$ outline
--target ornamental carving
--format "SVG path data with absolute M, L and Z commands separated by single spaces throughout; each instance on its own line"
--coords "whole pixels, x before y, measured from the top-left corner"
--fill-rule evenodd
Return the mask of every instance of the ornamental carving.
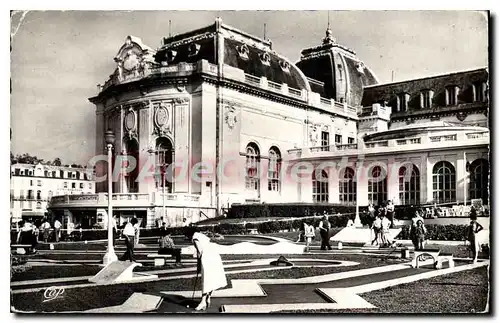
M 309 137 L 311 146 L 315 146 L 318 144 L 319 140 L 320 127 L 317 125 L 311 125 L 310 130 Z
M 463 112 L 458 112 L 456 115 L 457 119 L 461 121 L 464 121 L 466 119 L 467 115 L 467 113 Z
M 179 97 L 181 98 L 175 98 L 174 101 L 176 104 L 185 104 L 189 102 L 189 98 L 185 97 Z
M 237 112 L 235 107 L 231 106 L 227 106 L 226 109 L 225 117 L 224 119 L 229 129 L 233 129 L 235 126 L 237 122 Z
M 171 119 L 172 103 L 162 102 L 157 105 L 155 111 L 154 115 L 155 131 L 158 135 L 163 135 L 167 134 L 171 132 L 170 127 Z
M 121 82 L 146 76 L 150 73 L 150 68 L 154 61 L 153 57 L 154 51 L 142 43 L 141 39 L 133 36 L 128 36 L 118 53 L 114 59 L 117 64 L 115 75 L 120 83 Z
M 131 107 L 126 114 L 124 120 L 124 124 L 126 131 L 130 132 L 136 129 L 137 119 L 136 113 Z

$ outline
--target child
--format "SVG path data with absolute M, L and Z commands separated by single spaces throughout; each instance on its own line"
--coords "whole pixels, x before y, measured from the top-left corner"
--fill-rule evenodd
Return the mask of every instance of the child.
M 424 249 L 425 239 L 426 229 L 422 220 L 418 220 L 416 225 L 415 232 L 416 244 L 415 248 L 416 250 L 420 250 Z
M 373 221 L 372 228 L 374 235 L 374 239 L 373 239 L 371 244 L 373 245 L 376 241 L 378 246 L 379 245 L 380 245 L 381 238 L 382 220 L 380 216 L 379 216 Z
M 304 222 L 304 235 L 306 243 L 306 252 L 309 252 L 309 248 L 313 238 L 315 237 L 315 233 L 314 226 L 310 225 L 306 222 Z

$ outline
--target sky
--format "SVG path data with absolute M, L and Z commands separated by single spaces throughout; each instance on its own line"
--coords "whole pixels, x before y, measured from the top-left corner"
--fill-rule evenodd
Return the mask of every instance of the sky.
M 273 49 L 294 62 L 298 61 L 302 49 L 320 44 L 328 24 L 328 11 L 30 11 L 15 13 L 11 19 L 11 126 L 12 132 L 11 151 L 15 154 L 28 153 L 50 161 L 59 156 L 65 164 L 86 164 L 95 152 L 95 107 L 87 99 L 97 94 L 97 84 L 104 84 L 116 67 L 113 59 L 128 35 L 138 36 L 151 48 L 159 48 L 162 37 L 169 35 L 169 19 L 172 26 L 172 35 L 212 24 L 218 15 L 224 23 L 256 36 L 263 37 L 265 23 L 267 31 L 266 38 L 273 40 Z M 488 66 L 488 22 L 485 13 L 469 11 L 329 11 L 330 27 L 337 42 L 356 51 L 357 55 L 375 74 L 381 83 L 404 80 Z

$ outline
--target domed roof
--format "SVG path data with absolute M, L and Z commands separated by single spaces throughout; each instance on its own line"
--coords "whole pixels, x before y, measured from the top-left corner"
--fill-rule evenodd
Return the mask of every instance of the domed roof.
M 456 133 L 465 131 L 470 132 L 489 132 L 489 129 L 485 127 L 472 126 L 464 125 L 460 123 L 455 123 L 443 121 L 432 121 L 416 124 L 412 124 L 381 132 L 371 134 L 364 136 L 364 141 L 367 142 L 374 141 L 406 138 L 425 133 L 447 132 L 448 131 Z
M 171 65 L 183 62 L 192 63 L 203 59 L 213 64 L 217 64 L 215 35 L 218 29 L 224 35 L 223 64 L 243 70 L 246 73 L 258 77 L 266 77 L 270 81 L 280 84 L 285 83 L 290 87 L 301 90 L 311 90 L 309 83 L 301 70 L 287 59 L 272 50 L 270 41 L 265 41 L 229 26 L 223 25 L 218 19 L 215 24 L 207 27 L 165 39 L 163 45 L 157 52 L 155 58 L 158 63 Z
M 296 64 L 307 77 L 314 80 L 310 80 L 312 91 L 319 93 L 323 97 L 328 98 L 332 98 L 337 101 L 344 102 L 352 106 L 359 106 L 362 98 L 364 86 L 374 85 L 379 83 L 375 75 L 362 61 L 358 59 L 354 51 L 337 43 L 330 29 L 326 29 L 326 36 L 323 40 L 323 44 L 316 47 L 305 49 L 301 52 L 301 58 Z M 315 80 L 322 82 L 323 84 L 313 81 Z

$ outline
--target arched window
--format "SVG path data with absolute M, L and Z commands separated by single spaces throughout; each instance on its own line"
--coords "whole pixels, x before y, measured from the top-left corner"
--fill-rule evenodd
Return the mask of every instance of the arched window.
M 48 199 L 50 200 L 53 195 L 53 193 L 50 189 L 48 192 Z
M 435 203 L 439 203 L 454 202 L 456 199 L 456 185 L 455 170 L 454 166 L 450 163 L 445 161 L 441 161 L 436 164 L 433 168 L 433 199 Z
M 328 175 L 325 170 L 321 170 L 321 172 L 315 170 L 312 175 L 313 200 L 313 202 L 320 203 L 328 203 L 329 199 Z
M 356 186 L 357 184 L 355 176 L 355 171 L 351 168 L 347 167 L 344 171 L 339 180 L 339 200 L 341 204 L 352 204 L 356 202 Z
M 171 193 L 172 189 L 173 175 L 172 176 L 173 171 L 169 165 L 171 165 L 173 160 L 173 146 L 171 141 L 168 138 L 162 137 L 157 139 L 156 144 L 156 158 L 157 156 L 156 164 L 159 175 L 156 184 L 157 188 L 161 188 L 165 187 L 166 192 Z
M 387 179 L 386 172 L 379 166 L 374 166 L 371 171 L 368 180 L 368 196 L 369 202 L 375 205 L 379 205 L 387 200 Z
M 254 143 L 250 143 L 246 148 L 246 162 L 245 167 L 246 169 L 245 186 L 247 190 L 259 191 L 260 184 L 258 170 L 259 172 L 260 158 L 260 152 L 258 148 Z
M 482 199 L 483 204 L 488 204 L 488 193 L 489 171 L 489 164 L 487 160 L 483 159 L 477 159 L 469 166 L 470 178 L 470 187 L 469 189 L 470 199 Z
M 414 165 L 409 165 L 400 167 L 399 172 L 399 194 L 400 204 L 409 205 L 415 205 L 420 203 L 420 174 L 418 168 Z
M 37 192 L 37 200 L 40 200 L 41 198 L 41 192 L 39 189 Z
M 42 203 L 41 202 L 37 202 L 36 204 L 36 208 L 39 209 L 43 208 L 42 207 Z
M 280 192 L 280 180 L 281 160 L 281 156 L 280 152 L 277 147 L 272 147 L 269 151 L 269 156 L 268 179 L 268 191 L 275 191 Z

